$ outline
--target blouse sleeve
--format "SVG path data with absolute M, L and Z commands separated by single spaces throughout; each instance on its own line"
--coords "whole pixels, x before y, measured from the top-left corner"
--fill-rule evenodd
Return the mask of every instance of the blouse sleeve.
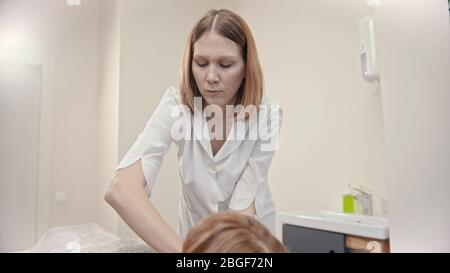
M 141 159 L 142 168 L 146 182 L 146 190 L 150 196 L 155 184 L 156 179 L 164 156 L 168 151 L 172 142 L 171 128 L 175 120 L 171 115 L 173 108 L 177 106 L 178 104 L 176 93 L 179 91 L 172 87 L 168 87 L 159 104 L 146 124 L 144 129 L 138 136 L 134 143 L 122 159 L 116 168 L 116 171 L 129 166 Z
M 282 120 L 282 110 L 279 105 L 270 105 L 269 110 L 264 113 L 264 111 L 260 111 L 259 122 L 269 120 L 268 124 L 269 125 L 263 128 L 259 125 L 258 135 L 260 135 L 257 139 L 248 162 L 242 174 L 237 182 L 228 207 L 233 210 L 243 210 L 247 208 L 255 201 L 256 216 L 260 216 L 262 200 L 256 200 L 258 192 L 263 188 L 267 186 L 267 178 L 268 172 L 272 159 L 279 144 L 279 136 Z

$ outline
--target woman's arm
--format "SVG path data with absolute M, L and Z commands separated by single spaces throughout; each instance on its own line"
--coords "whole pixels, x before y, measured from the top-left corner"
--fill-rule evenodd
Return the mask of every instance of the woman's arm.
M 141 238 L 150 246 L 159 252 L 181 252 L 183 241 L 170 227 L 164 220 L 150 201 L 144 188 L 145 180 L 141 163 L 141 159 L 130 166 L 119 170 L 113 180 L 108 191 L 105 195 L 105 201 L 113 207 L 124 221 L 135 231 L 137 235 Z

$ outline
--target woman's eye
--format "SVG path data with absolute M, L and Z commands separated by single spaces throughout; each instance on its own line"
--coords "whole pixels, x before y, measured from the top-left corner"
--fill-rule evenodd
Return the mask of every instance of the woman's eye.
M 204 63 L 196 62 L 196 64 L 200 67 L 205 67 L 209 64 L 208 63 Z M 231 67 L 233 65 L 231 64 L 220 64 L 221 67 L 226 69 L 227 68 Z
M 204 67 L 208 64 L 206 63 L 198 63 L 197 61 L 197 65 L 200 67 Z

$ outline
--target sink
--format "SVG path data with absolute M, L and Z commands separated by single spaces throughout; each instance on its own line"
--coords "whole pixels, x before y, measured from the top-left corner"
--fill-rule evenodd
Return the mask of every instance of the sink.
M 278 218 L 282 223 L 314 229 L 327 231 L 358 236 L 383 240 L 389 239 L 389 234 L 388 219 L 384 217 L 360 215 L 343 213 L 328 211 L 314 210 L 316 211 L 288 212 L 278 214 Z

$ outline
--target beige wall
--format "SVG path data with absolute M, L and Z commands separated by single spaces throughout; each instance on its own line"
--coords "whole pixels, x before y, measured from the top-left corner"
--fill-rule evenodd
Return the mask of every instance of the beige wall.
M 98 78 L 99 82 L 98 91 L 98 136 L 97 143 L 98 153 L 97 166 L 98 176 L 96 193 L 95 216 L 96 222 L 112 232 L 117 233 L 117 214 L 104 200 L 104 195 L 112 179 L 114 170 L 117 163 L 118 155 L 118 107 L 119 85 L 119 67 L 120 45 L 120 8 L 118 0 L 100 0 L 99 9 L 99 63 Z
M 40 122 L 39 161 L 39 175 L 38 179 L 39 187 L 39 194 L 37 198 L 36 214 L 38 215 L 36 226 L 32 228 L 38 230 L 37 235 L 47 229 L 50 216 L 50 202 L 49 198 L 51 169 L 51 141 L 53 132 L 51 124 L 53 115 L 52 112 L 52 100 L 53 96 L 49 94 L 51 90 L 48 83 L 49 76 L 48 61 L 43 65 L 43 47 L 44 49 L 47 41 L 41 38 L 44 36 L 44 30 L 46 26 L 43 19 L 48 10 L 48 3 L 43 3 L 39 6 L 38 2 L 21 1 L 8 0 L 10 1 L 0 1 L 0 63 L 6 64 L 18 65 L 33 65 L 38 66 L 42 65 L 42 80 L 41 97 L 47 99 L 42 99 L 40 107 L 41 117 Z M 5 206 L 3 202 L 0 205 Z M 20 198 L 16 196 L 12 198 Z
M 38 237 L 52 226 L 94 222 L 94 202 L 97 174 L 96 170 L 97 110 L 97 83 L 98 17 L 97 0 L 84 1 L 81 7 L 69 7 L 64 1 L 54 0 L 3 0 L 1 4 L 1 10 L 6 16 L 0 16 L 1 41 L 0 46 L 0 58 L 10 63 L 18 63 L 43 65 L 41 108 L 41 129 L 39 141 L 40 148 L 39 163 L 39 192 L 37 206 L 38 217 L 36 229 Z M 55 192 L 66 192 L 67 200 L 66 205 L 57 205 L 54 200 Z
M 84 1 L 81 7 L 68 7 L 64 1 L 57 1 L 53 0 L 51 5 L 55 11 L 55 17 L 56 28 L 52 53 L 54 57 L 55 75 L 55 97 L 53 157 L 52 188 L 54 192 L 67 192 L 67 204 L 60 206 L 53 204 L 51 208 L 52 220 L 51 225 L 65 225 L 90 222 L 94 222 L 94 205 L 96 173 L 97 104 L 98 26 L 98 1 Z
M 365 186 L 376 191 L 375 214 L 382 214 L 379 198 L 386 196 L 386 188 L 383 164 L 383 133 L 380 94 L 374 93 L 375 87 L 363 81 L 360 76 L 358 22 L 364 16 L 372 14 L 371 8 L 362 1 L 240 1 L 157 1 L 133 0 L 122 2 L 120 68 L 119 125 L 119 157 L 121 158 L 135 140 L 138 134 L 153 111 L 165 89 L 170 85 L 177 85 L 178 69 L 188 33 L 196 19 L 212 7 L 232 9 L 242 15 L 250 25 L 255 37 L 264 71 L 267 92 L 283 106 L 285 113 L 281 144 L 270 170 L 270 184 L 278 211 L 288 211 L 304 209 L 341 209 L 341 193 L 348 181 Z M 153 201 L 172 226 L 176 228 L 178 205 L 178 175 L 175 154 L 173 148 L 166 157 L 158 179 Z M 130 234 L 124 227 L 122 234 Z
M 382 60 L 380 69 L 383 94 L 383 112 L 386 134 L 386 163 L 388 168 L 391 250 L 395 252 L 450 252 L 450 246 L 450 182 L 450 76 L 450 38 L 448 5 L 446 0 L 427 1 L 423 0 L 409 0 L 407 9 L 400 1 L 387 1 L 376 9 L 380 54 Z

